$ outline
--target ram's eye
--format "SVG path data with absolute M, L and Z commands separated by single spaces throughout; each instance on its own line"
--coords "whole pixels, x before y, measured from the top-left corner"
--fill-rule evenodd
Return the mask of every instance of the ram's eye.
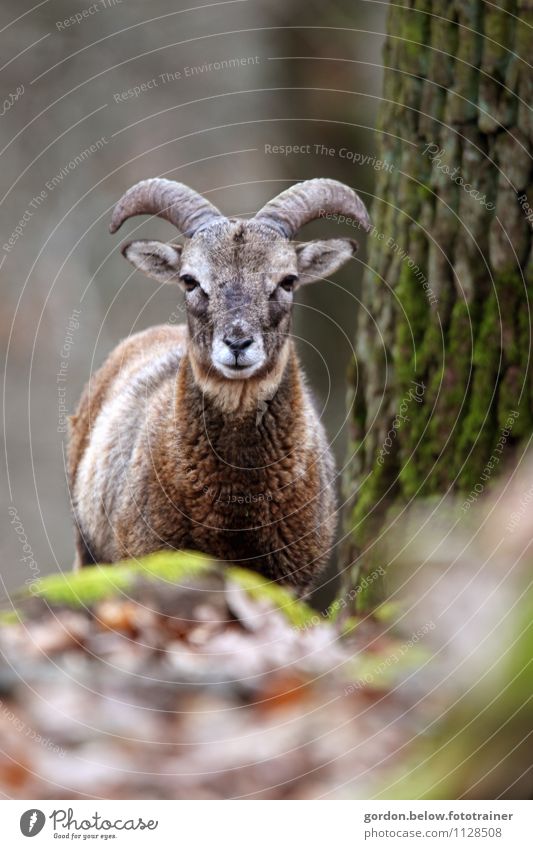
M 185 288 L 187 292 L 191 292 L 198 288 L 199 284 L 197 280 L 191 275 L 186 274 L 179 277 L 184 284 Z
M 292 292 L 294 288 L 294 285 L 297 279 L 297 275 L 288 275 L 280 281 L 279 285 L 284 291 L 288 292 Z

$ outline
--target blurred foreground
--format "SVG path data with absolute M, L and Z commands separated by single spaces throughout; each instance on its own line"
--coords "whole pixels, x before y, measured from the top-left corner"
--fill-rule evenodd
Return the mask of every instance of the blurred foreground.
M 321 614 L 292 599 L 285 590 L 241 569 L 225 570 L 198 554 L 156 555 L 143 561 L 40 580 L 18 598 L 17 611 L 5 613 L 0 645 L 5 660 L 0 668 L 0 791 L 9 798 L 392 798 L 532 798 L 533 780 L 530 737 L 533 729 L 533 595 L 530 584 L 531 469 L 510 479 L 494 498 L 464 512 L 455 502 L 439 509 L 438 519 L 425 510 L 411 514 L 403 539 L 388 544 L 390 600 L 370 615 L 349 616 L 357 589 Z

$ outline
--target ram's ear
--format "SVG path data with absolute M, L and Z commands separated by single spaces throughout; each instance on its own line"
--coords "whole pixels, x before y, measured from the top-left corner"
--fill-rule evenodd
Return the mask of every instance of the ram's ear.
M 180 245 L 169 244 L 150 240 L 137 240 L 125 244 L 122 248 L 122 252 L 125 258 L 140 271 L 152 278 L 162 283 L 174 283 L 178 281 L 182 249 Z
M 359 249 L 356 241 L 349 239 L 331 239 L 327 240 L 318 240 L 300 244 L 296 247 L 297 257 L 299 282 L 304 284 L 330 276 L 350 259 Z

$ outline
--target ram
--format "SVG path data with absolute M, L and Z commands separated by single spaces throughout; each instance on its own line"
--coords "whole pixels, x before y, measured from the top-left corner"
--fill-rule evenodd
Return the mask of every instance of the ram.
M 334 539 L 336 521 L 334 464 L 325 433 L 300 365 L 290 329 L 295 288 L 331 274 L 354 255 L 358 245 L 351 239 L 338 238 L 300 243 L 293 241 L 300 228 L 311 220 L 335 213 L 351 216 L 366 231 L 371 226 L 364 204 L 351 188 L 329 178 L 310 180 L 295 185 L 278 195 L 249 220 L 228 218 L 195 191 L 179 183 L 158 178 L 141 181 L 126 192 L 114 209 L 110 229 L 114 233 L 128 217 L 147 213 L 164 218 L 179 229 L 184 244 L 139 240 L 124 244 L 122 253 L 136 268 L 155 280 L 179 285 L 185 293 L 186 325 L 160 325 L 136 334 L 123 341 L 88 382 L 71 425 L 69 449 L 69 481 L 76 528 L 77 568 L 94 562 L 113 562 L 167 548 L 200 550 L 226 561 L 252 568 L 274 580 L 294 585 L 301 593 L 309 588 L 326 562 Z

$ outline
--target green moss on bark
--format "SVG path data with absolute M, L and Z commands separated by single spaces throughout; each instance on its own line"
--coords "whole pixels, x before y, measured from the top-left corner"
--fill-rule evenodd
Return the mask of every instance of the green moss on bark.
M 397 505 L 403 506 L 416 496 L 434 497 L 451 489 L 466 494 L 477 483 L 512 413 L 513 421 L 498 468 L 505 469 L 504 454 L 510 459 L 533 431 L 531 348 L 531 281 L 524 283 L 528 258 L 533 256 L 531 233 L 518 206 L 515 192 L 526 186 L 530 204 L 533 124 L 518 102 L 533 91 L 533 76 L 525 66 L 527 33 L 515 15 L 518 6 L 509 0 L 490 8 L 479 0 L 451 4 L 438 0 L 391 6 L 389 17 L 383 104 L 378 122 L 380 155 L 395 164 L 393 175 L 380 175 L 372 215 L 376 231 L 386 233 L 387 241 L 371 240 L 362 296 L 370 315 L 361 311 L 357 333 L 357 358 L 360 380 L 354 400 L 352 445 L 361 446 L 345 477 L 345 491 L 351 506 L 347 518 L 350 560 L 366 571 L 374 567 L 374 543 Z M 384 463 L 380 464 L 380 447 L 414 381 L 426 386 L 422 403 L 411 403 Z M 431 303 L 421 280 L 424 276 L 434 298 Z M 353 567 L 349 582 L 357 584 L 358 568 Z M 438 152 L 438 162 L 432 163 L 428 151 Z M 469 192 L 478 189 L 481 200 Z M 510 134 L 516 141 L 504 143 Z

